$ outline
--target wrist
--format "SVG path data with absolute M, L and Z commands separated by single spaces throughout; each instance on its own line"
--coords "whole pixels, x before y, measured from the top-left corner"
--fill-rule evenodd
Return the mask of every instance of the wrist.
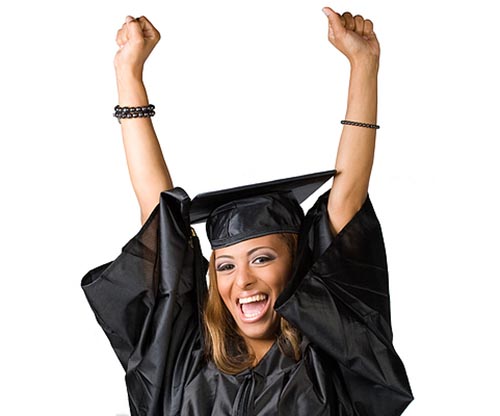
M 142 83 L 143 75 L 143 67 L 139 67 L 125 66 L 127 67 L 119 66 L 115 66 L 115 73 L 118 84 L 123 83 L 123 84 L 130 83 Z
M 369 76 L 377 75 L 379 67 L 379 61 L 378 57 L 367 57 L 362 58 L 354 59 L 350 60 L 351 72 L 359 74 L 363 74 Z
M 129 78 L 123 79 L 117 78 L 118 92 L 118 102 L 120 106 L 143 106 L 149 104 L 148 99 L 147 93 L 144 85 L 142 81 L 136 78 Z

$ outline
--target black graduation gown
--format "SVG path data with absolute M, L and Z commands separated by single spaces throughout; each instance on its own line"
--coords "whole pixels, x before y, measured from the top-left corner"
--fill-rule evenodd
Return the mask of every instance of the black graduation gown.
M 404 367 L 392 344 L 386 257 L 381 229 L 369 198 L 342 231 L 334 238 L 330 231 L 327 210 L 328 193 L 322 195 L 306 216 L 299 241 L 299 249 L 291 280 L 276 302 L 275 309 L 303 333 L 302 358 L 298 363 L 282 354 L 275 343 L 256 367 L 235 375 L 225 374 L 204 359 L 200 314 L 200 305 L 206 291 L 205 274 L 207 265 L 189 225 L 189 197 L 180 187 L 161 194 L 160 202 L 136 236 L 127 243 L 116 260 L 89 271 L 82 280 L 81 285 L 99 323 L 106 334 L 126 373 L 125 377 L 132 416 L 203 415 L 278 415 L 395 416 L 401 414 L 413 398 Z

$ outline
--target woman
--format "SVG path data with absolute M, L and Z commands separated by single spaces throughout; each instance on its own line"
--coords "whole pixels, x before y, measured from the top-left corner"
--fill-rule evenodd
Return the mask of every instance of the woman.
M 142 81 L 142 66 L 159 39 L 159 34 L 146 18 L 128 18 L 116 37 L 120 47 L 115 60 L 119 94 L 117 114 L 120 119 L 130 175 L 140 205 L 143 227 L 115 260 L 90 271 L 82 280 L 82 288 L 124 368 L 132 415 L 400 415 L 413 398 L 403 365 L 392 345 L 385 251 L 380 227 L 367 193 L 374 152 L 379 47 L 371 21 L 346 13 L 341 16 L 326 7 L 330 42 L 350 59 L 351 71 L 347 110 L 336 162 L 337 173 L 332 189 L 320 198 L 304 219 L 300 205 L 311 176 L 203 195 L 191 201 L 181 188 L 174 189 L 149 117 L 153 115 Z M 209 268 L 210 282 L 208 293 L 204 283 L 207 266 L 189 226 L 195 219 L 207 221 L 207 231 L 213 250 Z M 135 118 L 126 118 L 124 107 L 145 107 Z M 314 189 L 326 176 L 312 175 Z

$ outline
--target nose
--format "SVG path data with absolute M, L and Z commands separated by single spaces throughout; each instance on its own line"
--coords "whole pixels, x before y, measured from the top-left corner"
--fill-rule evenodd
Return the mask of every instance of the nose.
M 235 282 L 238 287 L 242 289 L 247 289 L 252 286 L 251 285 L 255 283 L 256 279 L 256 277 L 250 267 L 242 267 L 240 266 L 237 271 Z

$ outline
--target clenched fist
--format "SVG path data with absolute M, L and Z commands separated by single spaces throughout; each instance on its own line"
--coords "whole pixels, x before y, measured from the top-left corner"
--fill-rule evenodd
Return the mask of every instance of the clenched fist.
M 340 15 L 327 6 L 322 9 L 328 18 L 328 38 L 331 43 L 348 58 L 351 64 L 374 64 L 378 66 L 380 51 L 380 47 L 373 29 L 373 23 L 359 15 L 353 17 L 351 13 L 347 12 Z
M 126 21 L 117 32 L 116 41 L 120 49 L 116 53 L 114 61 L 116 72 L 122 75 L 130 75 L 138 78 L 142 78 L 143 67 L 146 60 L 160 39 L 160 34 L 147 18 L 143 16 L 135 19 L 131 16 L 127 16 Z

